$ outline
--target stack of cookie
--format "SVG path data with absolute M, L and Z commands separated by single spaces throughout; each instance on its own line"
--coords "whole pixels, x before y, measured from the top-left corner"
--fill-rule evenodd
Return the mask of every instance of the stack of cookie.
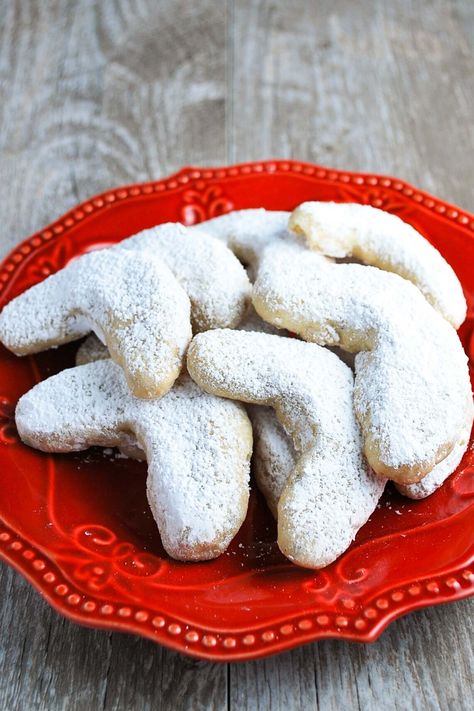
M 43 381 L 20 399 L 15 414 L 22 441 L 46 452 L 78 451 L 93 445 L 120 447 L 125 455 L 148 460 L 147 496 L 167 552 L 179 560 L 205 560 L 221 555 L 241 526 L 247 511 L 252 450 L 255 479 L 278 522 L 278 545 L 291 561 L 310 568 L 323 568 L 343 553 L 374 510 L 388 479 L 406 496 L 420 499 L 434 492 L 457 467 L 468 444 L 474 411 L 467 360 L 455 330 L 465 318 L 466 305 L 460 284 L 447 262 L 415 229 L 394 216 L 368 206 L 328 203 L 303 203 L 292 214 L 261 209 L 237 211 L 190 228 L 172 222 L 147 230 L 109 249 L 87 254 L 10 302 L 0 315 L 0 340 L 17 355 L 37 352 L 94 333 L 78 348 L 77 366 Z

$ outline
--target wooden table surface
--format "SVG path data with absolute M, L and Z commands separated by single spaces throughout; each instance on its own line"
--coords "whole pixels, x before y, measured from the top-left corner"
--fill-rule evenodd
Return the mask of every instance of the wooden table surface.
M 289 157 L 349 169 L 393 174 L 473 211 L 474 7 L 472 0 L 287 0 L 78 0 L 0 0 L 0 195 L 1 253 L 81 200 L 114 185 L 161 177 L 186 164 L 211 165 L 273 157 Z M 0 583 L 0 710 L 42 710 L 249 709 L 324 709 L 472 709 L 474 704 L 473 601 L 466 601 L 414 613 L 395 623 L 372 646 L 326 641 L 258 662 L 224 665 L 193 661 L 140 638 L 83 629 L 59 617 L 18 575 L 2 565 Z

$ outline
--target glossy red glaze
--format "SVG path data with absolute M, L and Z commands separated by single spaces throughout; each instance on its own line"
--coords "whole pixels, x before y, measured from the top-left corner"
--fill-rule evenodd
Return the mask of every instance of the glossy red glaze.
M 17 438 L 13 416 L 17 398 L 39 380 L 73 363 L 75 344 L 34 357 L 16 358 L 3 349 L 0 353 L 1 392 L 0 397 L 0 554 L 33 584 L 56 609 L 73 620 L 91 626 L 137 633 L 196 657 L 223 660 L 250 659 L 272 654 L 312 640 L 333 637 L 362 641 L 373 641 L 392 619 L 419 607 L 463 598 L 474 593 L 474 453 L 470 447 L 456 473 L 428 501 L 412 502 L 390 491 L 349 550 L 338 561 L 319 573 L 294 567 L 277 550 L 275 524 L 261 496 L 253 490 L 247 520 L 226 554 L 211 563 L 184 564 L 171 560 L 164 552 L 145 498 L 145 465 L 96 450 L 70 455 L 48 456 L 22 445 Z M 397 214 L 420 230 L 446 257 L 461 278 L 469 304 L 469 316 L 460 333 L 466 347 L 474 348 L 474 217 L 397 179 L 332 170 L 284 160 L 212 169 L 186 168 L 166 180 L 115 189 L 87 201 L 17 247 L 0 266 L 0 305 L 85 251 L 113 243 L 144 228 L 172 219 L 190 224 L 233 209 L 258 206 L 288 210 L 307 199 L 365 202 Z

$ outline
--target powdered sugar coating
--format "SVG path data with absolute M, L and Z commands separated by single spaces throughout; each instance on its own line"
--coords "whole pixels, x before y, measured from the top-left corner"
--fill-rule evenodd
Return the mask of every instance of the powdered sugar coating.
M 252 446 L 251 427 L 243 406 L 202 392 L 187 375 L 181 376 L 171 391 L 159 400 L 148 401 L 135 398 L 130 394 L 121 369 L 109 359 L 63 371 L 36 386 L 20 399 L 16 411 L 16 420 L 19 433 L 24 442 L 43 451 L 65 452 L 82 450 L 94 445 L 108 447 L 122 445 L 126 436 L 132 434 L 146 453 L 148 464 L 147 495 L 165 547 L 169 555 L 182 560 L 203 560 L 216 557 L 226 548 L 245 518 L 248 500 L 249 465 Z
M 456 469 L 460 463 L 469 443 L 472 422 L 468 422 L 465 429 L 449 455 L 432 469 L 421 481 L 413 484 L 405 485 L 396 484 L 396 487 L 402 495 L 415 500 L 423 499 L 429 496 L 437 490 Z
M 109 352 L 107 348 L 98 338 L 94 333 L 91 333 L 81 345 L 76 353 L 75 362 L 76 366 L 84 365 L 93 362 L 110 358 Z M 134 436 L 128 433 L 123 433 L 120 439 L 120 444 L 119 449 L 122 456 L 128 458 L 135 459 L 141 461 L 146 460 L 146 455 Z
M 0 336 L 4 345 L 18 355 L 38 352 L 79 338 L 92 330 L 105 342 L 113 359 L 123 367 L 130 388 L 135 395 L 141 397 L 158 397 L 169 389 L 179 373 L 185 350 L 191 337 L 190 314 L 190 303 L 186 294 L 164 262 L 157 256 L 135 253 L 133 258 L 124 250 L 114 248 L 86 254 L 11 301 L 0 314 Z
M 250 285 L 246 272 L 234 254 L 220 241 L 202 231 L 193 231 L 177 223 L 166 223 L 143 231 L 123 241 L 118 247 L 161 257 L 175 276 L 190 298 L 193 328 L 194 332 L 220 327 L 234 327 L 239 323 L 243 316 L 250 300 Z
M 473 412 L 472 396 L 466 357 L 455 331 L 425 300 L 415 286 L 400 277 L 371 267 L 354 264 L 333 264 L 312 251 L 304 252 L 287 244 L 266 249 L 261 260 L 253 296 L 254 306 L 261 317 L 277 326 L 296 332 L 306 340 L 323 345 L 336 345 L 351 352 L 356 352 L 354 404 L 364 437 L 364 450 L 371 466 L 380 474 L 404 484 L 417 482 L 449 454 L 457 442 L 468 421 L 472 422 Z
M 294 467 L 297 456 L 292 442 L 279 422 L 272 408 L 255 405 L 248 405 L 247 410 L 252 424 L 254 441 L 252 466 L 257 484 L 275 518 L 278 516 L 278 502 Z M 344 480 L 340 484 L 344 486 Z
M 229 247 L 242 262 L 249 265 L 254 269 L 266 247 L 277 242 L 287 242 L 305 244 L 302 240 L 288 231 L 288 220 L 291 213 L 286 211 L 272 211 L 262 208 L 238 210 L 206 221 L 190 228 L 198 232 L 202 231 L 216 238 Z
M 369 265 L 397 274 L 414 283 L 433 307 L 437 310 L 457 329 L 466 317 L 466 303 L 460 282 L 451 267 L 436 249 L 413 227 L 397 216 L 368 205 L 328 202 L 305 202 L 295 209 L 289 220 L 290 229 L 304 237 L 311 248 L 331 257 L 354 257 Z
M 278 507 L 278 543 L 284 554 L 300 565 L 316 568 L 323 567 L 337 558 L 348 546 L 374 509 L 386 482 L 371 473 L 362 455 L 360 434 L 353 410 L 353 377 L 351 371 L 336 356 L 325 349 L 293 339 L 253 332 L 216 330 L 195 336 L 189 348 L 187 361 L 189 374 L 204 389 L 214 394 L 251 403 L 274 407 L 279 420 L 291 438 L 298 454 L 298 460 L 284 489 Z

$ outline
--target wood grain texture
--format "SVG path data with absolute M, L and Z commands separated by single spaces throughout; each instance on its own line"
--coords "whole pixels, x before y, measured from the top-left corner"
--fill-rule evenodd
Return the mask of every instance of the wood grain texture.
M 185 164 L 213 164 L 272 157 L 292 157 L 344 168 L 394 174 L 473 210 L 472 171 L 474 141 L 474 7 L 471 0 L 402 0 L 392 3 L 375 0 L 291 0 L 188 1 L 184 0 L 0 0 L 0 253 L 91 194 L 115 185 L 163 176 Z M 9 711 L 70 711 L 172 709 L 292 710 L 387 709 L 470 709 L 474 707 L 473 600 L 415 613 L 393 624 L 375 644 L 368 646 L 331 641 L 313 644 L 267 660 L 227 666 L 192 661 L 141 639 L 80 628 L 59 617 L 18 575 L 3 565 L 0 569 L 0 708 Z
M 473 5 L 469 0 L 460 2 L 406 0 L 395 2 L 367 0 L 355 4 L 349 0 L 294 0 L 290 3 L 243 0 L 235 4 L 231 32 L 233 78 L 231 84 L 233 99 L 232 124 L 229 128 L 232 160 L 254 160 L 266 157 L 297 157 L 341 168 L 394 174 L 466 207 L 472 206 L 472 165 L 474 89 L 472 80 L 474 35 Z

